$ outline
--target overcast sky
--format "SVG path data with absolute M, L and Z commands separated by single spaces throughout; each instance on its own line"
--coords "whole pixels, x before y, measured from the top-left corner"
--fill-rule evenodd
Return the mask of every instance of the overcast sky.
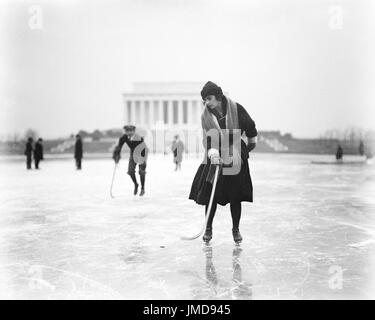
M 88 130 L 121 127 L 123 116 L 122 92 L 130 89 L 133 81 L 215 81 L 235 100 L 244 106 L 255 121 L 259 130 L 279 130 L 292 133 L 298 137 L 315 137 L 329 129 L 355 126 L 370 129 L 374 127 L 375 111 L 375 25 L 373 0 L 331 1 L 307 0 L 252 1 L 222 0 L 157 0 L 99 1 L 37 1 L 42 13 L 42 25 L 34 21 L 33 1 L 0 1 L 0 135 L 17 132 L 22 133 L 29 127 L 36 128 L 41 136 L 48 138 L 67 135 L 80 129 Z

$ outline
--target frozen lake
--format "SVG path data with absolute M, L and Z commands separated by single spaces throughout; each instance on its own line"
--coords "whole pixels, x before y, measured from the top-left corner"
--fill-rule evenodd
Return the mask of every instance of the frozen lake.
M 254 204 L 244 203 L 240 229 L 244 239 L 240 247 L 233 244 L 229 206 L 219 206 L 214 223 L 214 235 L 210 245 L 205 245 L 200 238 L 193 241 L 182 241 L 179 236 L 195 234 L 202 226 L 204 208 L 187 199 L 193 177 L 202 157 L 183 160 L 181 172 L 175 172 L 171 156 L 150 155 L 146 178 L 146 194 L 143 198 L 132 195 L 132 183 L 127 174 L 127 158 L 121 160 L 114 184 L 115 199 L 110 199 L 109 190 L 114 161 L 105 159 L 84 161 L 82 172 L 75 171 L 73 158 L 41 162 L 41 171 L 27 171 L 22 161 L 0 161 L 0 298 L 11 299 L 340 299 L 375 298 L 375 165 L 313 165 L 310 160 L 332 160 L 328 156 L 261 154 L 251 154 L 250 165 L 254 187 Z

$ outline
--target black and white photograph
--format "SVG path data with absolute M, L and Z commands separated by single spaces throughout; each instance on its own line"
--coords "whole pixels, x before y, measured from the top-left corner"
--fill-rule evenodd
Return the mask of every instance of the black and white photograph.
M 375 2 L 370 0 L 99 0 L 0 0 L 0 300 L 140 300 L 143 304 L 138 313 L 151 318 L 215 315 L 221 316 L 233 314 L 235 300 L 375 300 Z M 183 309 L 169 305 L 173 301 L 190 301 Z

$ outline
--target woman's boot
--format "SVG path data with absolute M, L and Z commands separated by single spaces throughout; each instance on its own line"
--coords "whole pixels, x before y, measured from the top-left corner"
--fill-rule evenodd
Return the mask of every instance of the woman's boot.
M 208 242 L 212 239 L 212 227 L 206 227 L 205 233 L 204 233 L 203 237 L 203 241 Z
M 242 237 L 240 233 L 239 229 L 232 229 L 232 233 L 234 241 L 234 242 L 239 243 L 242 241 Z

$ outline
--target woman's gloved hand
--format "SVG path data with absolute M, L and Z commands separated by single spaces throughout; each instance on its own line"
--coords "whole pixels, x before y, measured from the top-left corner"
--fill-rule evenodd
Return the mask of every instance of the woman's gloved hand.
M 222 164 L 222 160 L 220 156 L 215 154 L 210 157 L 211 164 L 219 165 Z

